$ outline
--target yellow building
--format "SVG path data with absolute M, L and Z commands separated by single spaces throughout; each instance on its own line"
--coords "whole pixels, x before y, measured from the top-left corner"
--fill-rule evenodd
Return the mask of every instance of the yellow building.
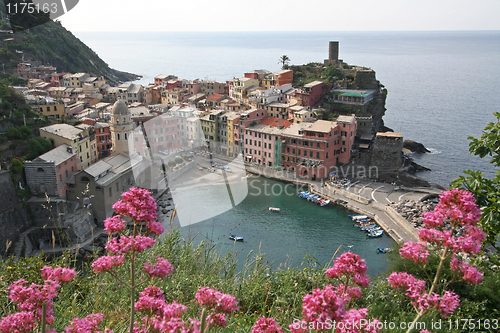
M 219 117 L 225 112 L 222 110 L 215 110 L 201 117 L 200 116 L 200 121 L 205 140 L 212 148 L 219 142 Z
M 89 134 L 86 130 L 79 129 L 73 126 L 66 124 L 55 124 L 47 127 L 40 128 L 40 136 L 53 141 L 55 148 L 63 144 L 67 144 L 75 148 L 77 155 L 77 162 L 79 170 L 90 166 L 91 162 L 90 144 L 91 145 Z
M 233 80 L 233 94 L 232 98 L 236 100 L 237 101 L 242 101 L 247 97 L 248 91 L 251 88 L 260 86 L 259 85 L 259 81 L 256 79 L 249 78 L 243 77 L 245 78 L 238 78 Z
M 270 76 L 268 76 L 260 80 L 259 81 L 259 85 L 264 88 L 269 89 L 273 86 L 275 85 L 275 81 L 274 77 Z
M 44 116 L 48 116 L 51 119 L 59 120 L 60 119 L 64 116 L 66 115 L 65 110 L 65 105 L 62 103 L 48 103 L 46 104 L 42 104 L 34 105 L 32 106 L 32 110 L 36 111 L 40 114 Z
M 232 158 L 235 154 L 234 143 L 235 134 L 234 136 L 234 130 L 235 124 L 238 124 L 239 120 L 239 114 L 236 112 L 230 112 L 225 115 L 225 116 L 227 120 L 227 155 Z M 235 153 L 239 153 L 239 151 Z

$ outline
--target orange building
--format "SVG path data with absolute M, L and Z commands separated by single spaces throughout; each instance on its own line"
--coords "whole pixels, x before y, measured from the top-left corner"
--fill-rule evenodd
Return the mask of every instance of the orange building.
M 282 85 L 290 83 L 290 84 L 293 83 L 293 70 L 285 69 L 281 70 L 274 73 L 274 84 L 279 86 Z

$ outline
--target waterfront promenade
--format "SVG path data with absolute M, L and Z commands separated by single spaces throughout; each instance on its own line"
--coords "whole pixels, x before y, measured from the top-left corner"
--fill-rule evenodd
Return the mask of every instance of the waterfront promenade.
M 363 214 L 368 216 L 375 220 L 385 231 L 390 237 L 400 244 L 409 241 L 418 241 L 418 231 L 406 220 L 389 205 L 390 203 L 408 200 L 413 200 L 417 201 L 430 194 L 439 194 L 439 190 L 424 188 L 402 188 L 398 186 L 373 182 L 369 180 L 357 181 L 347 188 L 342 189 L 322 183 L 322 181 L 315 181 L 297 178 L 293 173 L 279 170 L 274 170 L 268 167 L 246 164 L 246 170 L 250 173 L 287 182 L 292 182 L 304 185 L 304 190 L 309 190 L 323 197 L 330 199 L 333 204 L 338 204 L 357 213 Z

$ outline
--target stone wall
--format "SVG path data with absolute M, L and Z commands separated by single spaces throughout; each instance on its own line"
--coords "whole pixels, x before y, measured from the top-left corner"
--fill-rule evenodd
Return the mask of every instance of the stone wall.
M 359 89 L 373 89 L 378 90 L 378 82 L 376 78 L 376 74 L 375 71 L 371 70 L 357 70 L 355 76 L 355 81 Z
M 0 211 L 7 209 L 9 209 L 20 202 L 19 198 L 16 197 L 14 185 L 11 179 L 11 172 L 3 169 L 0 173 L 0 198 L 3 198 L 0 201 Z
M 370 165 L 375 166 L 379 169 L 379 172 L 394 170 L 398 170 L 402 165 L 403 159 L 403 155 L 402 151 L 403 147 L 403 137 L 394 137 L 376 136 L 372 149 L 371 155 L 371 161 Z
M 1 255 L 5 254 L 6 250 L 6 246 L 7 242 L 13 242 L 9 250 L 13 249 L 15 242 L 17 242 L 21 233 L 26 230 L 30 227 L 30 223 L 27 208 L 19 206 L 8 210 L 5 210 L 0 213 L 0 253 Z

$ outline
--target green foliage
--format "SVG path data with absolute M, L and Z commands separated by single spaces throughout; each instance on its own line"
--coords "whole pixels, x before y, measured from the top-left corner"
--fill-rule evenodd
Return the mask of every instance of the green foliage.
M 341 73 L 339 69 L 334 66 L 331 65 L 324 69 L 322 73 L 322 77 L 327 81 L 329 82 L 333 82 L 338 79 L 341 78 Z
M 32 136 L 32 132 L 31 129 L 26 126 L 20 126 L 18 127 L 12 127 L 8 129 L 6 134 L 9 139 L 13 140 L 17 139 L 20 140 L 25 140 Z
M 177 164 L 183 163 L 183 158 L 179 156 L 177 156 L 174 160 L 176 163 Z
M 22 171 L 24 167 L 24 164 L 18 159 L 14 158 L 13 160 L 12 158 L 12 162 L 11 169 L 13 174 L 20 174 Z
M 277 62 L 282 64 L 282 69 L 286 69 L 284 68 L 289 64 L 290 60 L 290 58 L 286 55 L 284 55 L 279 58 L 279 62 Z
M 483 173 L 479 171 L 468 170 L 463 173 L 468 176 L 461 176 L 452 182 L 452 187 L 456 187 L 468 190 L 473 193 L 476 199 L 476 203 L 481 207 L 483 211 L 480 223 L 482 230 L 486 233 L 487 237 L 486 242 L 495 247 L 500 234 L 500 170 L 496 172 L 495 178 L 491 179 L 486 178 Z M 500 167 L 500 113 L 496 112 L 493 114 L 497 117 L 497 122 L 491 122 L 484 128 L 483 132 L 479 138 L 469 137 L 469 151 L 474 155 L 484 158 L 490 156 L 490 163 L 494 164 L 496 168 Z
M 53 148 L 53 146 L 52 142 L 45 138 L 41 137 L 33 137 L 35 138 L 30 138 L 28 142 L 28 147 L 29 151 L 25 158 L 28 160 L 32 160 L 41 155 L 47 152 Z

